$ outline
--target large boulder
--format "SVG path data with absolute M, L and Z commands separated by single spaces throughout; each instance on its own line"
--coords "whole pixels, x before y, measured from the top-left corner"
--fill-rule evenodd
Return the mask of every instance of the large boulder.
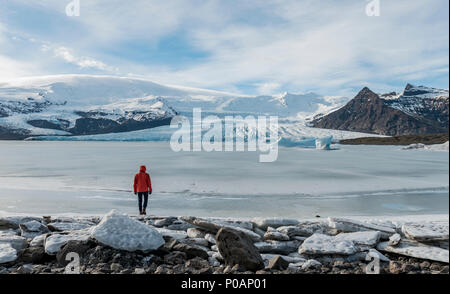
M 158 249 L 160 247 L 165 244 L 165 242 L 161 234 L 156 230 L 151 227 L 131 218 L 125 214 L 121 214 L 114 210 L 105 215 L 99 224 L 92 229 L 91 237 L 103 244 L 116 249 L 129 251 L 131 252 L 139 250 L 145 252 Z
M 254 246 L 252 240 L 245 233 L 229 228 L 224 227 L 219 230 L 216 236 L 217 247 L 226 264 L 226 265 L 233 266 L 237 264 L 248 270 L 256 271 L 264 268 L 264 263 L 262 258 L 256 247 Z
M 0 264 L 12 262 L 16 260 L 18 256 L 17 255 L 17 251 L 9 244 L 5 244 L 0 244 Z

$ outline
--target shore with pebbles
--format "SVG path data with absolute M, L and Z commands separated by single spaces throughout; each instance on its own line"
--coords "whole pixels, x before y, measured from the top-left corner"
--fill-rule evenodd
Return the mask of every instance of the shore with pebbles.
M 186 217 L 131 216 L 113 210 L 102 217 L 36 217 L 16 216 L 0 217 L 0 274 L 60 274 L 69 273 L 92 274 L 245 274 L 364 274 L 369 273 L 392 274 L 408 273 L 419 274 L 448 274 L 449 252 L 448 216 L 426 220 L 421 220 L 413 217 L 409 219 L 362 219 L 334 218 L 306 220 L 275 218 L 234 219 Z

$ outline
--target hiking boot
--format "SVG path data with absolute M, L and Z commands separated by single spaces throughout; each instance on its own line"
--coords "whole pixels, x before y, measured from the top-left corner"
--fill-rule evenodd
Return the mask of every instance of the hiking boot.
M 142 215 L 146 215 L 146 210 L 143 210 Z

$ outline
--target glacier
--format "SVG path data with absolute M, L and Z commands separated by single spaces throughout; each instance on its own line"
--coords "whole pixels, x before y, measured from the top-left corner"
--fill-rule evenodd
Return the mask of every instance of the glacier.
M 134 130 L 120 129 L 120 132 L 110 132 L 100 129 L 91 134 L 76 127 L 79 119 L 104 120 L 114 125 L 129 121 L 146 121 L 170 119 L 178 114 L 189 116 L 194 108 L 199 107 L 207 114 L 222 117 L 229 115 L 244 117 L 248 115 L 256 116 L 263 115 L 275 115 L 280 118 L 279 133 L 281 146 L 316 148 L 314 139 L 332 136 L 335 141 L 345 138 L 364 137 L 368 134 L 310 128 L 308 124 L 311 120 L 336 110 L 349 100 L 345 97 L 337 96 L 322 96 L 314 93 L 296 94 L 286 92 L 278 95 L 252 96 L 209 90 L 159 84 L 145 79 L 125 77 L 82 75 L 55 75 L 17 79 L 0 83 L 0 128 L 19 130 L 25 139 L 33 140 L 112 141 L 168 141 L 173 131 L 166 125 Z M 77 131 L 82 134 L 73 133 Z

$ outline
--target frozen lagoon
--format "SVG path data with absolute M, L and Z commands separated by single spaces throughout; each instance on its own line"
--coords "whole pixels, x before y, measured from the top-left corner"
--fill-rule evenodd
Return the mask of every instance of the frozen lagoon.
M 339 150 L 328 151 L 296 148 L 280 148 L 277 162 L 260 164 L 257 152 L 172 152 L 168 142 L 113 142 L 1 141 L 0 146 L 0 213 L 9 214 L 103 214 L 114 208 L 134 214 L 136 210 L 136 197 L 131 192 L 132 179 L 140 164 L 149 166 L 154 192 L 149 201 L 149 212 L 154 215 L 185 215 L 227 217 L 271 217 L 308 218 L 316 216 L 391 216 L 435 214 L 448 214 L 449 204 L 449 152 L 402 149 L 398 146 L 339 146 Z

